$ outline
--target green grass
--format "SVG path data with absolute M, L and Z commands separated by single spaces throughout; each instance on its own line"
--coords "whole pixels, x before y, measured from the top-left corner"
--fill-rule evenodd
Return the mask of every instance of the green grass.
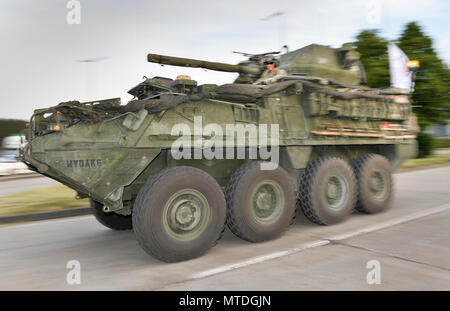
M 0 216 L 38 212 L 53 211 L 80 207 L 86 207 L 90 205 L 88 199 L 78 200 L 75 199 L 76 192 L 68 187 L 59 185 L 61 186 L 56 186 L 29 191 L 19 193 L 0 197 Z
M 435 143 L 435 147 L 438 148 L 450 148 L 450 138 L 436 138 L 434 139 Z
M 431 165 L 440 164 L 450 163 L 450 154 L 436 154 L 425 158 L 421 158 L 413 159 L 407 161 L 402 165 L 401 169 L 408 168 L 413 168 L 423 166 L 427 166 Z

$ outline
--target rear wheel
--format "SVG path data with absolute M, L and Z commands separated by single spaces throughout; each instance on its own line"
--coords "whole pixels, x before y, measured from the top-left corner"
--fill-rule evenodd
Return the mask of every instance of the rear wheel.
M 91 199 L 90 202 L 90 206 L 93 214 L 100 223 L 109 228 L 115 230 L 127 230 L 132 229 L 132 219 L 131 215 L 127 215 L 127 216 L 114 213 L 114 212 L 105 213 L 103 210 L 103 205 L 98 202 Z
M 156 258 L 166 262 L 174 262 L 191 259 L 200 256 L 213 246 L 220 238 L 224 228 L 226 213 L 226 205 L 223 193 L 219 185 L 210 175 L 198 169 L 190 167 L 175 167 L 166 169 L 151 178 L 141 189 L 136 199 L 132 216 L 134 232 L 139 243 L 145 251 Z
M 299 207 L 310 221 L 318 224 L 325 225 L 333 224 L 343 221 L 351 214 L 355 207 L 357 196 L 356 180 L 352 169 L 344 160 L 334 157 L 321 157 L 310 162 L 307 166 L 302 175 L 300 182 L 300 187 L 298 193 L 298 201 Z
M 261 162 L 244 163 L 232 176 L 226 188 L 227 208 L 227 225 L 234 234 L 243 239 L 252 242 L 259 242 L 272 239 L 281 235 L 288 227 L 292 222 L 295 215 L 295 196 L 294 187 L 290 177 L 284 169 L 279 167 L 274 170 L 261 170 L 260 166 Z
M 393 191 L 392 166 L 386 157 L 376 154 L 367 154 L 357 158 L 354 162 L 354 167 L 358 182 L 358 201 L 356 207 L 357 210 L 364 213 L 377 213 L 388 209 L 392 206 Z

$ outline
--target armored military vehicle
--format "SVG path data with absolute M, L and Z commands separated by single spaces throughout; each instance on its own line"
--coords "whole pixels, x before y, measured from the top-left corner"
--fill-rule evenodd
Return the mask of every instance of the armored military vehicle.
M 79 198 L 90 198 L 93 213 L 100 223 L 115 230 L 133 229 L 142 249 L 164 262 L 182 261 L 200 256 L 217 243 L 227 225 L 234 234 L 247 241 L 259 242 L 279 237 L 294 220 L 296 212 L 303 212 L 308 219 L 320 225 L 328 225 L 343 221 L 355 210 L 365 213 L 374 213 L 389 209 L 393 198 L 392 170 L 406 160 L 416 155 L 415 135 L 408 126 L 411 109 L 408 95 L 391 89 L 382 90 L 358 86 L 365 77 L 356 52 L 347 46 L 338 49 L 317 45 L 312 45 L 279 56 L 280 65 L 289 75 L 270 85 L 252 85 L 265 69 L 261 62 L 266 54 L 250 55 L 249 59 L 236 65 L 152 54 L 148 54 L 148 62 L 185 67 L 198 67 L 214 70 L 240 73 L 234 83 L 222 85 L 208 84 L 199 85 L 187 75 L 174 79 L 159 77 L 147 78 L 129 91 L 135 98 L 123 106 L 118 98 L 89 102 L 69 101 L 49 108 L 36 110 L 31 118 L 27 144 L 23 150 L 23 160 L 31 169 L 59 181 L 77 191 Z

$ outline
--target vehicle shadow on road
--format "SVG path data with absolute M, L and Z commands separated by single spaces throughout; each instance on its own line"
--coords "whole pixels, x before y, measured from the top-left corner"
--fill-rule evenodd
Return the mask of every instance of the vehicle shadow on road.
M 81 248 L 79 253 L 87 253 L 92 260 L 103 258 L 114 258 L 116 263 L 121 263 L 120 266 L 127 265 L 147 267 L 150 266 L 163 266 L 168 264 L 154 258 L 143 250 L 138 243 L 132 230 L 120 231 L 111 230 L 104 228 L 99 224 L 94 232 L 84 233 L 83 238 L 76 243 Z M 213 252 L 217 251 L 226 252 L 233 249 L 241 249 L 257 247 L 262 244 L 271 243 L 275 241 L 270 241 L 259 243 L 253 243 L 243 240 L 232 233 L 230 229 L 226 226 L 222 236 L 217 245 L 213 248 Z M 293 224 L 289 227 L 287 231 L 293 230 L 306 232 L 317 225 L 310 222 L 301 212 L 297 214 Z M 208 256 L 212 250 L 210 250 L 203 256 Z M 280 236 L 278 239 L 284 239 Z

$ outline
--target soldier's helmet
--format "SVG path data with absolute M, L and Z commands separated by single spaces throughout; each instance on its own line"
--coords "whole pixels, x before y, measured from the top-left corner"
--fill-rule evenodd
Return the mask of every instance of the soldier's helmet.
M 262 62 L 265 65 L 270 63 L 274 63 L 277 68 L 279 65 L 279 60 L 272 55 L 267 55 L 263 57 Z

